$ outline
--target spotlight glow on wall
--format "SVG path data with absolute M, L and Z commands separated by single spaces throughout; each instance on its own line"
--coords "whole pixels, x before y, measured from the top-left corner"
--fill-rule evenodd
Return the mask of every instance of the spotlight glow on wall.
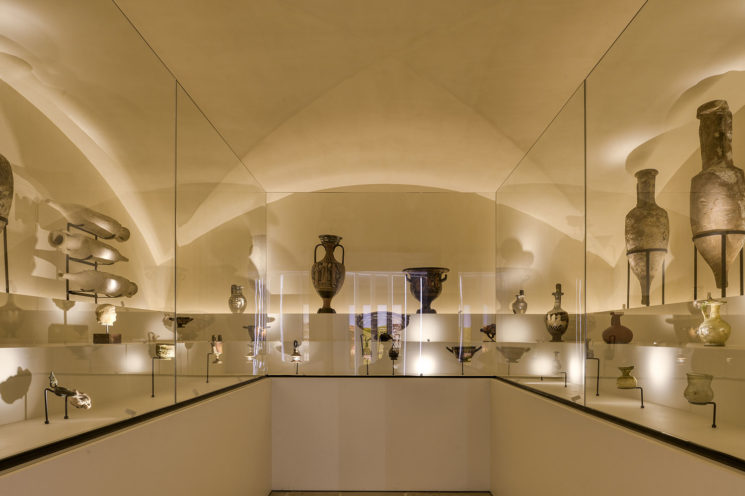
M 415 373 L 419 375 L 430 375 L 434 372 L 435 368 L 435 364 L 434 360 L 430 357 L 425 355 L 421 355 L 416 359 L 415 366 Z

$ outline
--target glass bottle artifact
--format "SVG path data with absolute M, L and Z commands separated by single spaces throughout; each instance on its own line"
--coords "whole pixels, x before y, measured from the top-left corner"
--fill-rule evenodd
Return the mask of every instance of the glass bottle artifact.
M 314 247 L 314 262 L 312 266 L 311 273 L 312 282 L 316 291 L 322 299 L 323 303 L 322 307 L 318 309 L 317 313 L 337 313 L 330 305 L 331 300 L 339 291 L 343 284 L 345 276 L 344 256 L 344 248 L 340 243 L 342 236 L 327 234 L 323 234 L 318 236 L 321 242 Z M 337 246 L 342 249 L 342 258 L 340 262 L 334 258 L 334 252 Z M 317 259 L 317 248 L 322 246 L 325 250 L 324 257 L 320 260 Z
M 136 284 L 121 276 L 99 271 L 91 270 L 86 270 L 76 273 L 59 273 L 59 277 L 70 281 L 71 290 L 74 289 L 79 291 L 97 293 L 95 294 L 111 297 L 133 297 L 137 292 L 138 288 Z
M 698 327 L 696 334 L 706 346 L 724 346 L 731 333 L 731 326 L 720 317 L 720 306 L 726 303 L 725 301 L 717 300 L 711 298 L 711 294 L 709 293 L 707 299 L 694 302 L 701 310 L 704 320 Z
M 645 169 L 636 172 L 637 184 L 637 204 L 625 217 L 625 239 L 627 254 L 631 270 L 640 282 L 642 295 L 641 300 L 642 305 L 650 305 L 649 293 L 652 280 L 662 267 L 668 246 L 669 238 L 669 221 L 667 212 L 655 203 L 655 177 L 659 172 L 655 169 Z
M 48 204 L 57 210 L 66 218 L 69 223 L 103 239 L 115 239 L 121 242 L 128 240 L 130 236 L 129 230 L 114 219 L 101 213 L 77 204 L 72 204 L 60 203 L 50 200 L 45 200 Z
M 231 285 L 231 294 L 228 300 L 228 304 L 230 311 L 234 314 L 239 314 L 244 312 L 246 308 L 247 304 L 247 300 L 242 291 L 244 286 L 238 285 Z
M 634 368 L 633 364 L 632 366 L 628 366 L 618 367 L 622 375 L 616 379 L 616 385 L 618 389 L 631 389 L 636 388 L 638 384 L 637 379 L 633 376 L 631 376 L 631 372 Z
M 93 238 L 84 235 L 74 234 L 65 231 L 55 230 L 49 233 L 48 240 L 50 245 L 65 254 L 73 258 L 97 263 L 103 265 L 110 265 L 120 261 L 127 262 L 129 258 L 123 257 L 117 249 L 105 243 Z
M 713 271 L 717 288 L 727 288 L 727 269 L 738 255 L 745 242 L 745 235 L 718 233 L 711 231 L 745 230 L 745 176 L 742 169 L 734 166 L 732 152 L 732 114 L 725 100 L 714 100 L 701 105 L 697 110 L 697 117 L 700 121 L 699 132 L 702 162 L 702 171 L 692 178 L 690 196 L 690 222 L 696 248 Z M 726 259 L 722 259 L 722 239 L 726 240 Z
M 712 401 L 714 396 L 714 393 L 711 387 L 711 381 L 713 380 L 713 376 L 709 374 L 692 372 L 686 374 L 687 378 L 687 386 L 684 392 L 684 396 L 691 404 L 705 404 Z
M 568 313 L 561 308 L 561 296 L 564 294 L 561 290 L 561 284 L 557 283 L 556 286 L 556 290 L 553 294 L 555 300 L 554 303 L 554 307 L 545 314 L 545 324 L 548 331 L 552 338 L 551 342 L 563 342 L 562 337 L 568 328 L 569 320 Z
M 521 315 L 526 313 L 528 305 L 525 297 L 524 290 L 520 289 L 518 294 L 516 295 L 516 299 L 512 302 L 511 307 L 513 314 L 519 314 Z
M 626 344 L 631 342 L 633 338 L 633 332 L 628 327 L 621 325 L 621 320 L 622 312 L 610 312 L 611 318 L 611 325 L 603 331 L 602 338 L 605 342 L 611 344 L 615 343 L 620 344 Z

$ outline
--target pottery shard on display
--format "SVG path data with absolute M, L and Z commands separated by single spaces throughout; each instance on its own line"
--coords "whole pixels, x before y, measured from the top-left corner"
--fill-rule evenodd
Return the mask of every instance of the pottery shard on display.
M 331 300 L 338 292 L 341 288 L 343 284 L 345 276 L 344 255 L 344 248 L 340 243 L 342 237 L 336 235 L 324 234 L 319 236 L 321 242 L 314 247 L 314 262 L 312 266 L 311 273 L 312 282 L 316 291 L 322 299 L 323 303 L 322 307 L 318 309 L 317 313 L 336 313 L 334 309 L 330 307 Z M 317 259 L 317 248 L 322 246 L 325 250 L 324 257 L 320 260 Z M 336 260 L 334 256 L 334 252 L 337 247 L 341 248 L 342 256 L 341 261 Z
M 668 246 L 669 238 L 669 221 L 667 212 L 655 203 L 655 177 L 659 172 L 655 169 L 643 169 L 634 174 L 637 179 L 637 205 L 626 214 L 625 225 L 625 239 L 627 254 L 631 270 L 640 282 L 642 295 L 641 300 L 642 305 L 650 305 L 649 294 L 652 280 L 662 267 Z
M 745 230 L 745 176 L 742 169 L 734 166 L 732 154 L 732 115 L 725 100 L 714 100 L 700 106 L 697 111 L 697 117 L 700 121 L 699 131 L 702 161 L 702 171 L 692 178 L 690 197 L 690 221 L 696 248 L 713 271 L 718 288 L 727 288 L 726 270 L 738 255 L 745 242 L 745 234 L 731 234 L 726 236 L 726 259 L 722 261 L 722 247 L 720 235 L 700 237 L 701 234 L 717 230 Z M 721 270 L 724 261 L 726 271 Z
M 130 236 L 130 231 L 113 218 L 88 208 L 81 205 L 60 203 L 51 200 L 47 200 L 48 204 L 60 212 L 66 219 L 69 223 L 103 239 L 114 239 L 121 242 L 128 240 Z
M 14 180 L 11 166 L 8 160 L 2 155 L 0 155 L 0 232 L 6 227 L 12 203 L 14 190 Z
M 561 342 L 563 334 L 567 331 L 569 320 L 568 313 L 561 308 L 561 296 L 564 294 L 561 290 L 561 284 L 556 283 L 556 290 L 553 294 L 555 300 L 553 308 L 546 313 L 545 318 L 545 323 L 547 330 L 552 337 L 551 342 Z
M 611 318 L 611 325 L 603 331 L 602 338 L 606 343 L 613 344 L 626 344 L 631 342 L 633 338 L 633 332 L 628 328 L 621 324 L 621 317 L 624 313 L 616 312 L 610 312 Z

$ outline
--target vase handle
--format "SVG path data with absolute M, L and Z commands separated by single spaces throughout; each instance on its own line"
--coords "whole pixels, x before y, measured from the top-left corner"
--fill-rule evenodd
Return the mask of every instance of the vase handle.
M 412 279 L 411 279 L 409 274 L 407 273 L 405 273 L 405 278 L 408 283 L 412 283 Z
M 338 247 L 342 249 L 342 256 L 341 263 L 344 264 L 345 255 L 345 251 L 343 246 L 342 245 L 337 243 L 334 247 L 334 250 L 337 246 Z
M 314 263 L 317 263 L 317 249 L 320 245 L 321 247 L 324 246 L 320 243 L 316 245 L 315 244 L 314 251 Z
M 444 282 L 446 281 L 448 276 L 446 275 L 448 274 L 445 274 L 441 277 L 440 282 Z

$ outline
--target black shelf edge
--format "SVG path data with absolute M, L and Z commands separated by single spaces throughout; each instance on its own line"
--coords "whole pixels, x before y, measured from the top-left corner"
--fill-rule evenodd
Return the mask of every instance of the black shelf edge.
M 674 446 L 738 470 L 745 472 L 745 460 L 723 452 L 694 443 L 636 423 L 572 401 L 513 381 L 503 377 L 493 376 L 492 378 L 503 383 L 526 391 L 569 407 L 594 417 L 604 420 L 654 439 Z
M 262 380 L 270 376 L 264 375 L 224 387 L 196 397 L 191 398 L 103 426 L 79 434 L 37 447 L 0 459 L 0 473 L 5 471 L 40 459 L 59 452 L 70 449 L 99 438 L 150 420 L 204 401 Z

